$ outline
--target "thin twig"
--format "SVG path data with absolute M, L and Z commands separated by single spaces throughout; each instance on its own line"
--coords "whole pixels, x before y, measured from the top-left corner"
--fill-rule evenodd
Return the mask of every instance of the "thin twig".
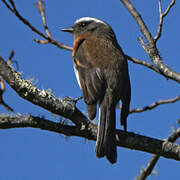
M 168 14 L 170 10 L 175 4 L 176 0 L 172 0 L 171 2 L 163 14 L 164 17 Z
M 153 155 L 151 159 L 147 165 L 146 168 L 142 169 L 140 175 L 133 180 L 144 180 L 150 175 L 151 175 L 152 172 L 160 157 L 159 155 Z M 168 137 L 167 142 L 172 142 L 172 143 L 176 141 L 180 136 L 180 128 L 177 129 Z
M 48 37 L 51 38 L 52 38 L 52 37 L 47 25 L 45 11 L 45 4 L 41 2 L 43 1 L 39 0 L 38 1 L 38 8 L 41 14 L 42 19 L 44 28 Z
M 163 104 L 174 103 L 180 100 L 180 96 L 177 96 L 177 97 L 170 99 L 164 100 L 160 100 L 151 104 L 151 105 L 143 107 L 144 108 L 131 109 L 129 113 L 129 114 L 136 113 L 145 112 L 143 111 L 151 110 L 157 107 L 158 106 Z
M 16 68 L 17 72 L 19 68 L 19 66 L 18 61 L 14 60 L 11 59 L 14 57 L 14 50 L 11 50 L 7 63 L 8 63 L 8 65 L 12 66 L 13 62 L 15 64 Z
M 146 167 L 147 168 L 141 169 L 141 171 L 140 175 L 135 178 L 134 180 L 144 180 L 150 175 L 151 175 L 154 168 L 160 157 L 159 155 L 153 155 L 151 159 L 148 163 Z
M 145 61 L 141 60 L 138 59 L 127 55 L 125 55 L 128 60 L 136 64 L 139 64 L 152 70 L 162 75 L 164 76 L 162 77 L 166 77 L 164 78 L 168 79 L 168 75 L 167 77 L 164 73 L 163 75 L 162 72 L 155 66 Z
M 16 7 L 13 0 L 8 0 L 10 3 L 12 7 L 10 7 L 10 5 L 4 0 L 2 0 L 2 1 L 11 12 L 21 21 L 34 32 L 36 33 L 45 39 L 49 41 L 49 43 L 51 43 L 55 45 L 59 48 L 64 49 L 71 51 L 72 51 L 72 47 L 66 45 L 62 43 L 60 43 L 55 40 L 54 39 L 47 36 L 41 32 L 33 26 L 32 26 L 30 22 L 28 21 L 23 17 L 22 17 L 16 8 Z
M 38 30 L 33 26 L 32 27 L 31 23 L 21 16 L 17 9 L 16 8 L 16 7 L 13 0 L 8 0 L 10 3 L 12 7 L 13 11 L 12 11 L 20 21 L 21 21 L 26 25 L 34 32 L 41 36 L 42 37 L 46 39 L 48 39 L 48 37 L 46 36 Z
M 2 0 L 2 1 L 11 12 L 14 13 L 13 9 L 12 9 L 8 3 L 7 4 L 6 0 Z
M 159 8 L 159 23 L 157 32 L 155 37 L 154 38 L 155 44 L 159 38 L 160 38 L 162 33 L 163 21 L 166 16 L 169 12 L 171 8 L 172 8 L 175 3 L 175 0 L 172 0 L 168 7 L 167 8 L 163 14 L 162 9 L 162 7 L 161 0 L 158 0 Z
M 160 70 L 156 68 L 156 67 L 149 63 L 142 60 L 140 60 L 136 58 L 126 55 L 125 55 L 127 59 L 136 64 L 139 64 L 149 68 L 150 69 L 159 73 L 161 73 L 158 71 Z
M 10 55 L 8 59 L 8 64 L 11 65 L 12 65 L 12 59 L 14 55 L 14 51 L 12 50 L 11 49 Z
M 155 37 L 154 38 L 155 44 L 160 37 L 162 32 L 163 19 L 162 12 L 161 0 L 158 0 L 159 8 L 159 23 L 157 32 Z
M 5 84 L 3 79 L 0 79 L 0 105 L 2 105 L 9 111 L 13 112 L 13 109 L 8 105 L 7 105 L 3 99 L 3 95 L 5 91 Z
M 34 39 L 35 42 L 41 44 L 46 44 L 51 43 L 47 40 L 44 40 Z

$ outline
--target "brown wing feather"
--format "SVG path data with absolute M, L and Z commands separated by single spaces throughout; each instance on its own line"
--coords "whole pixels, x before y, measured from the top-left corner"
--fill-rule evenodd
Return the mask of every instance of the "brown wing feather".
M 94 119 L 94 118 L 96 114 L 96 106 L 97 102 L 101 101 L 102 97 L 104 96 L 106 83 L 105 82 L 103 73 L 101 69 L 97 67 L 94 67 L 89 59 L 87 61 L 87 56 L 85 53 L 84 49 L 81 47 L 83 43 L 81 45 L 74 54 L 74 67 L 76 71 L 76 75 L 80 85 L 83 94 L 84 100 L 87 106 L 88 114 L 90 119 Z

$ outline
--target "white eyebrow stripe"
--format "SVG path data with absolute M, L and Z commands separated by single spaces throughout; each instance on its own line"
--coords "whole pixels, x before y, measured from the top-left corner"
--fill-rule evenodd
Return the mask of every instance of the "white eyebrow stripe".
M 83 17 L 81 18 L 76 20 L 75 23 L 75 24 L 86 21 L 88 22 L 89 21 L 94 21 L 98 23 L 106 24 L 106 23 L 98 19 L 91 17 Z

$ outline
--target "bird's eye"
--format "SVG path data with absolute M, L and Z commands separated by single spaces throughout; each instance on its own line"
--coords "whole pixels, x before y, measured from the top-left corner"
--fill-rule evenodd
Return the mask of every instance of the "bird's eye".
M 83 28 L 88 24 L 86 22 L 82 22 L 80 25 L 81 28 Z

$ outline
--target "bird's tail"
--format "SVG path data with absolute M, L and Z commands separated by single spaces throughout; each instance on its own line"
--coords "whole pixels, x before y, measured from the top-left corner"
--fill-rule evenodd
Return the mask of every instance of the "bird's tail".
M 124 130 L 125 131 L 127 131 L 127 117 L 129 113 L 129 108 L 131 97 L 131 87 L 130 83 L 129 76 L 128 76 L 126 81 L 127 83 L 125 87 L 124 92 L 121 99 L 122 103 L 121 115 L 120 119 L 121 123 L 122 126 L 123 124 Z
M 112 106 L 111 99 L 109 98 L 104 98 L 104 99 L 100 106 L 99 113 L 99 121 L 97 138 L 95 152 L 96 150 L 96 156 L 99 158 L 106 156 L 106 157 L 111 163 L 115 163 L 117 159 L 116 139 L 115 136 L 115 108 L 116 107 Z

